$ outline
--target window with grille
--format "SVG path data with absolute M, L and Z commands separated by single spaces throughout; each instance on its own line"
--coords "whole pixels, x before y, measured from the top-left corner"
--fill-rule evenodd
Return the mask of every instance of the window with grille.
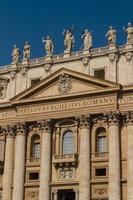
M 97 142 L 96 140 L 97 144 L 97 152 L 102 153 L 108 152 L 107 151 L 107 141 L 106 132 L 104 128 L 98 128 L 97 131 Z
M 38 135 L 33 135 L 31 139 L 31 157 L 37 159 L 41 158 L 40 157 L 40 136 Z
M 63 139 L 63 154 L 73 154 L 74 152 L 74 141 L 73 132 L 69 130 L 70 131 L 66 131 L 64 134 Z

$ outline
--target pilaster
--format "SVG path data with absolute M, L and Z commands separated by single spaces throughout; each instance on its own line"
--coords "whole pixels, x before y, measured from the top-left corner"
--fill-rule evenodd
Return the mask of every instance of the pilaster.
M 13 200 L 23 200 L 24 198 L 24 186 L 25 168 L 25 152 L 26 134 L 26 124 L 24 123 L 17 123 L 16 126 L 16 132 L 15 149 L 15 160 L 14 173 L 14 177 L 13 194 Z
M 39 200 L 47 199 L 49 200 L 50 198 L 50 186 L 51 164 L 51 120 L 42 120 L 38 122 L 38 125 L 42 134 L 41 152 L 41 160 L 40 175 L 40 179 L 39 196 Z
M 14 130 L 14 126 L 8 126 L 3 130 L 6 135 L 6 142 L 5 159 L 4 169 L 3 186 L 3 195 L 2 199 L 5 200 L 11 200 L 12 198 L 12 192 L 13 176 L 13 171 L 14 155 L 14 141 L 15 137 Z
M 79 178 L 80 176 L 79 183 L 79 200 L 87 200 L 91 199 L 90 194 L 90 161 L 90 135 L 91 117 L 89 116 L 85 116 L 81 115 L 78 119 L 79 119 L 80 135 L 80 147 L 79 164 Z

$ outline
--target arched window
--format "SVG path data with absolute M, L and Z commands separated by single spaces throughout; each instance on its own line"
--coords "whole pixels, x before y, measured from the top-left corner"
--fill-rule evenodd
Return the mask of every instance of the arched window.
M 64 133 L 62 142 L 63 144 L 63 152 L 61 153 L 66 154 L 73 154 L 74 152 L 74 141 L 73 132 L 70 130 L 69 130 Z
M 31 141 L 31 157 L 37 159 L 41 158 L 40 157 L 40 136 L 36 134 L 32 136 Z
M 106 132 L 105 128 L 101 127 L 97 129 L 96 132 L 96 151 L 100 153 L 104 153 L 107 152 L 107 139 Z

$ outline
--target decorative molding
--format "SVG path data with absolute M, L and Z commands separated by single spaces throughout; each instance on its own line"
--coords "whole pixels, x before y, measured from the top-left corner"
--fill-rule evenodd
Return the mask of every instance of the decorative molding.
M 62 179 L 70 179 L 74 178 L 74 168 L 62 168 L 60 169 L 59 170 L 59 178 Z
M 103 115 L 106 117 L 107 117 L 108 123 L 110 125 L 117 125 L 118 126 L 120 122 L 121 117 L 121 113 L 118 111 L 111 111 L 110 113 L 106 114 Z
M 131 61 L 133 56 L 133 52 L 126 52 L 125 55 L 127 62 L 130 62 Z
M 22 69 L 21 67 L 21 73 L 22 75 L 26 75 L 26 74 L 28 70 L 28 68 L 27 67 L 23 67 Z
M 123 116 L 125 124 L 124 122 L 124 124 L 128 126 L 131 125 L 133 125 L 133 112 L 129 112 L 131 111 L 128 112 Z
M 9 80 L 9 79 L 4 77 L 0 77 L 0 97 L 1 97 L 5 98 L 6 96 L 7 87 Z
M 91 119 L 90 115 L 86 116 L 85 115 L 81 115 L 77 117 L 76 116 L 76 120 L 78 120 L 80 128 L 90 128 L 90 127 L 92 123 L 92 117 Z
M 15 126 L 13 125 L 7 125 L 6 127 L 2 129 L 3 134 L 4 134 L 8 137 L 14 137 L 15 135 Z
M 14 79 L 17 73 L 15 72 L 17 71 L 11 71 L 10 74 L 10 78 L 13 79 Z
M 118 57 L 118 54 L 116 53 L 110 53 L 109 55 L 109 59 L 112 64 L 114 62 L 117 61 Z
M 103 198 L 108 196 L 108 190 L 107 186 L 95 186 L 93 189 L 92 194 L 93 192 L 93 197 L 98 198 L 102 198 L 103 196 Z
M 44 65 L 45 72 L 48 73 L 51 71 L 52 65 L 48 63 Z
M 98 124 L 99 126 L 103 126 L 103 124 L 106 125 L 104 124 L 108 124 L 108 117 L 106 116 L 99 116 L 95 118 L 94 117 L 93 122 L 94 124 Z
M 84 57 L 82 60 L 84 66 L 88 65 L 88 64 L 90 60 L 88 57 Z
M 24 135 L 25 137 L 27 130 L 27 128 L 26 123 L 18 123 L 15 125 L 16 129 L 16 134 L 19 135 Z
M 39 191 L 33 190 L 29 191 L 31 190 L 26 190 L 25 193 L 25 200 L 39 200 Z
M 52 122 L 51 124 L 51 119 L 46 119 L 48 120 L 43 120 L 37 121 L 37 123 L 39 130 L 43 130 L 47 132 L 51 132 L 51 128 Z
M 59 93 L 63 94 L 67 94 L 72 88 L 72 82 L 69 76 L 70 75 L 68 75 L 64 73 L 60 75 L 59 80 L 58 87 Z

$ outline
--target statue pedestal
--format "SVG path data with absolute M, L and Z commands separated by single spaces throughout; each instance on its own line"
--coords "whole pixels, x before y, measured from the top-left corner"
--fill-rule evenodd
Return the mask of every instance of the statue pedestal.
M 88 49 L 83 49 L 83 55 L 89 55 L 90 54 L 90 50 Z
M 64 56 L 62 57 L 66 58 L 70 58 L 71 54 L 71 52 L 67 50 L 64 51 Z
M 114 44 L 110 44 L 112 45 L 109 45 L 109 50 L 116 50 L 117 48 L 118 47 Z
M 133 48 L 133 44 L 126 44 L 125 47 L 125 49 L 132 49 Z
M 13 63 L 11 63 L 11 68 L 16 69 L 17 69 L 17 64 Z
M 50 55 L 46 55 L 45 60 L 46 61 L 52 61 L 52 54 L 48 54 Z
M 29 60 L 27 59 L 23 59 L 22 61 L 22 65 L 28 65 L 29 64 Z

